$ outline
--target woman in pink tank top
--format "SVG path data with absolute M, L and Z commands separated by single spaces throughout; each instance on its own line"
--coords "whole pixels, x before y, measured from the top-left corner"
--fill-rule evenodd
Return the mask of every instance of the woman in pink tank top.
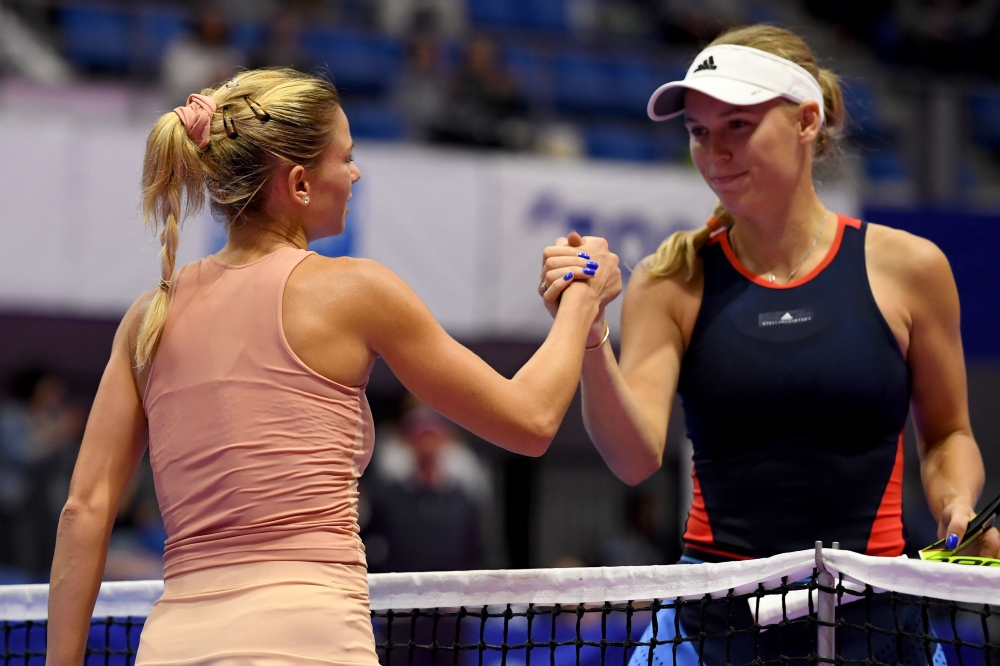
M 167 534 L 164 562 L 165 592 L 145 622 L 136 663 L 142 665 L 377 664 L 368 606 L 365 557 L 357 526 L 357 481 L 372 454 L 372 422 L 364 390 L 374 360 L 380 355 L 413 393 L 456 423 L 508 450 L 537 457 L 546 450 L 577 388 L 584 354 L 607 341 L 601 310 L 622 289 L 617 259 L 598 238 L 550 270 L 538 289 L 561 298 L 561 307 L 544 345 L 510 381 L 451 338 L 407 285 L 389 270 L 370 260 L 322 257 L 307 251 L 308 241 L 342 232 L 352 185 L 359 178 L 347 121 L 334 88 L 325 80 L 287 70 L 241 72 L 235 79 L 190 97 L 187 105 L 163 116 L 149 134 L 143 176 L 145 213 L 161 234 L 162 278 L 158 287 L 140 296 L 123 319 L 95 401 L 60 522 L 49 603 L 48 665 L 81 663 L 114 517 L 126 486 L 147 445 Z M 229 241 L 219 253 L 174 271 L 180 221 L 200 205 L 206 191 L 215 215 L 225 221 Z

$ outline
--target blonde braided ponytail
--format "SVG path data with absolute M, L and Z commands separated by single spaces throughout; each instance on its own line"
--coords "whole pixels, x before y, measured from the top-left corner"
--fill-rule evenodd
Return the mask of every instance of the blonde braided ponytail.
M 171 112 L 162 116 L 149 135 L 143 171 L 143 210 L 146 223 L 159 230 L 161 275 L 159 287 L 148 307 L 140 327 L 137 339 L 135 357 L 137 367 L 142 368 L 149 364 L 157 348 L 167 316 L 175 267 L 181 221 L 188 215 L 196 213 L 202 206 L 204 194 L 204 179 L 199 160 L 199 151 L 184 129 L 176 113 Z
M 167 317 L 173 287 L 179 231 L 184 219 L 200 210 L 207 196 L 215 218 L 222 220 L 228 229 L 237 218 L 266 218 L 266 184 L 280 164 L 295 164 L 313 170 L 332 141 L 339 97 L 335 88 L 325 79 L 284 68 L 245 71 L 219 86 L 201 91 L 200 96 L 211 98 L 198 106 L 211 111 L 203 150 L 187 133 L 177 112 L 164 113 L 148 135 L 143 173 L 143 208 L 145 221 L 157 231 L 161 245 L 161 285 L 148 307 L 140 328 L 135 352 L 137 367 L 146 367 L 155 355 Z

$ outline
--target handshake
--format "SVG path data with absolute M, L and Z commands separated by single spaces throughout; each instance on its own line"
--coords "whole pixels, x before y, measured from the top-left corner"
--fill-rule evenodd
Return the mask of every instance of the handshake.
M 621 293 L 623 286 L 618 256 L 609 250 L 607 241 L 603 238 L 592 236 L 581 237 L 576 231 L 555 240 L 555 244 L 546 248 L 543 253 L 543 263 L 538 291 L 551 315 L 555 317 L 563 293 L 575 284 L 579 284 L 578 288 L 590 288 L 600 302 L 599 313 L 593 324 L 587 345 L 595 344 L 605 333 L 604 308 Z

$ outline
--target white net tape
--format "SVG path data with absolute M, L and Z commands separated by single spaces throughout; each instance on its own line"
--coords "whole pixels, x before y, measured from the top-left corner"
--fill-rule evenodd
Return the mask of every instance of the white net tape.
M 755 560 L 715 564 L 415 573 L 369 574 L 371 610 L 503 605 L 610 602 L 659 599 L 695 599 L 706 595 L 719 596 L 754 592 L 761 585 L 768 590 L 810 576 L 818 565 L 816 551 L 806 550 Z M 866 583 L 878 591 L 889 590 L 905 594 L 970 603 L 1000 605 L 1000 567 L 974 567 L 899 558 L 878 558 L 840 550 L 822 550 L 819 564 L 835 576 L 842 575 L 845 588 L 860 591 Z M 103 582 L 93 617 L 145 617 L 163 590 L 163 581 Z M 0 621 L 44 620 L 47 616 L 48 585 L 0 585 Z M 785 594 L 786 617 L 802 616 L 809 611 L 809 591 L 801 590 Z M 781 596 L 762 600 L 758 620 L 763 624 L 782 615 Z

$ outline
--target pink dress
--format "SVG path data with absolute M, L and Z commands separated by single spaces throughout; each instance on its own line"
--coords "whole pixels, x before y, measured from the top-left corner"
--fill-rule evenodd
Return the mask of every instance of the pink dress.
M 374 431 L 363 387 L 342 386 L 310 370 L 289 348 L 281 325 L 282 297 L 289 274 L 310 253 L 287 247 L 244 266 L 226 266 L 211 256 L 183 267 L 176 279 L 166 326 L 150 374 L 144 401 L 149 427 L 149 448 L 158 499 L 168 537 L 164 557 L 165 592 L 145 622 L 136 663 L 143 666 L 183 663 L 187 666 L 245 664 L 377 664 L 369 615 L 365 557 L 357 526 L 357 480 L 370 460 Z

